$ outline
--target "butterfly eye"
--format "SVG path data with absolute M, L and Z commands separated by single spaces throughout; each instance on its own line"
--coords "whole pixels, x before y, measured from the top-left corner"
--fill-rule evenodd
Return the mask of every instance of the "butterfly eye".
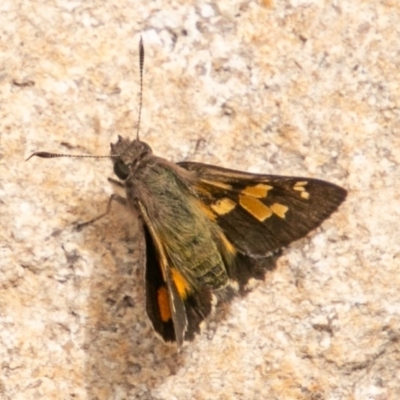
M 120 159 L 116 161 L 114 165 L 114 173 L 122 180 L 126 180 L 129 174 L 129 167 Z

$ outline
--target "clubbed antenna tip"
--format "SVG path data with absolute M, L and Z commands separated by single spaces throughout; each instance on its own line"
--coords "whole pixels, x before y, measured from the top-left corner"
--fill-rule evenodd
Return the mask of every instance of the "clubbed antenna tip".
M 139 104 L 139 112 L 138 116 L 137 133 L 137 140 L 139 140 L 139 134 L 141 118 L 142 101 L 143 97 L 143 75 L 144 59 L 145 55 L 142 37 L 140 37 L 139 48 L 139 58 L 140 78 L 140 83 Z

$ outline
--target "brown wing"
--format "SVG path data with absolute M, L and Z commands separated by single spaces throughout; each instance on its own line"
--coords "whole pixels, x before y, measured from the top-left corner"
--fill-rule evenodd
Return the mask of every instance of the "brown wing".
M 265 257 L 280 248 L 304 236 L 317 227 L 336 210 L 346 197 L 346 190 L 334 184 L 324 181 L 310 178 L 252 174 L 198 163 L 183 162 L 178 165 L 196 174 L 195 191 L 211 212 L 210 217 L 215 219 L 227 237 L 240 252 L 251 257 Z

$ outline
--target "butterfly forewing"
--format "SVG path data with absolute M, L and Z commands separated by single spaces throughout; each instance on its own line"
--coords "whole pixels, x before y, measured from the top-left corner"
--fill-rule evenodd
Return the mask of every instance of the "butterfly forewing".
M 346 197 L 346 192 L 343 188 L 325 181 L 301 177 L 287 177 L 283 176 L 251 174 L 199 163 L 183 162 L 180 166 L 196 174 L 196 181 L 194 188 L 201 199 L 209 208 L 217 223 L 239 251 L 250 256 L 263 257 L 269 255 L 276 250 L 304 236 L 317 227 L 336 210 Z

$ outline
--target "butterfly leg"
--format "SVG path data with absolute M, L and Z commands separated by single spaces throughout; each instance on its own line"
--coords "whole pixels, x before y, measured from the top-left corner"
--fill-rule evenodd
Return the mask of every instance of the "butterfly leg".
M 123 183 L 112 178 L 108 178 L 108 181 L 113 184 L 117 186 L 125 189 L 125 185 Z
M 76 228 L 78 231 L 87 226 L 97 221 L 105 216 L 110 213 L 112 202 L 116 201 L 121 204 L 125 206 L 126 206 L 127 202 L 125 198 L 121 196 L 116 194 L 112 194 L 109 199 L 106 209 L 106 211 L 98 216 L 90 220 L 76 225 Z

